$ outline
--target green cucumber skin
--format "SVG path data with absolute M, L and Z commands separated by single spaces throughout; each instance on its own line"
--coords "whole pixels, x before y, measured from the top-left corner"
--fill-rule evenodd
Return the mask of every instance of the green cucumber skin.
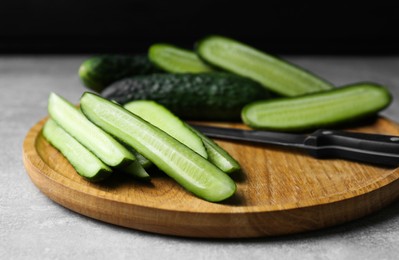
M 150 181 L 150 176 L 145 169 L 140 163 L 138 160 L 137 160 L 132 163 L 120 169 L 122 172 L 128 174 L 133 177 L 139 180 L 144 181 Z
M 126 77 L 137 75 L 144 75 L 158 72 L 162 72 L 154 66 L 149 60 L 146 54 L 139 54 L 135 55 L 101 55 L 92 57 L 84 61 L 79 68 L 79 76 L 84 85 L 90 89 L 99 92 L 112 83 Z
M 81 99 L 81 107 L 83 112 L 89 119 L 100 127 L 122 140 L 150 160 L 160 169 L 175 180 L 187 190 L 199 197 L 212 202 L 216 202 L 224 200 L 232 196 L 236 190 L 236 186 L 233 180 L 211 163 L 204 158 L 161 130 L 128 111 L 119 105 L 105 99 L 92 93 L 85 93 Z
M 186 123 L 186 127 L 187 127 L 195 133 L 201 138 L 208 153 L 208 160 L 215 165 L 224 172 L 227 173 L 232 173 L 237 171 L 241 169 L 241 167 L 239 163 L 229 154 L 222 148 L 211 139 L 207 137 L 200 132 L 194 128 L 187 124 Z
M 75 169 L 77 173 L 89 181 L 94 182 L 102 181 L 110 176 L 112 172 L 112 170 L 81 144 L 64 130 L 59 126 L 57 125 L 55 121 L 50 118 L 46 122 L 43 128 L 42 133 L 45 139 L 53 146 L 62 153 Z
M 122 167 L 128 165 L 136 160 L 133 154 L 111 136 L 95 125 L 86 118 L 80 110 L 71 103 L 55 93 L 51 93 L 48 102 L 48 111 L 53 120 L 67 132 L 88 149 L 107 165 L 113 167 Z
M 124 108 L 147 121 L 153 125 L 159 128 L 167 133 L 199 154 L 204 158 L 208 158 L 208 155 L 204 145 L 200 137 L 191 130 L 187 128 L 183 121 L 182 121 L 172 113 L 168 109 L 161 105 L 153 101 L 145 100 L 139 100 L 137 101 L 130 102 L 124 105 Z
M 306 70 L 286 61 L 260 51 L 252 47 L 232 39 L 216 35 L 212 35 L 202 39 L 196 43 L 196 51 L 203 60 L 213 66 L 242 76 L 250 78 L 258 82 L 271 91 L 282 96 L 297 96 L 309 93 L 317 92 L 334 88 L 332 84 Z M 221 49 L 215 51 L 215 46 Z
M 231 173 L 240 169 L 240 166 L 237 161 L 233 158 L 224 150 L 214 142 L 189 125 L 179 119 L 163 106 L 153 101 L 141 100 L 130 102 L 124 105 L 124 108 L 136 115 L 140 116 L 140 117 L 164 131 L 201 155 L 202 157 L 206 158 L 224 172 Z M 184 140 L 180 137 L 187 136 Z
M 350 121 L 358 120 L 376 114 L 391 104 L 392 97 L 386 88 L 380 85 L 373 83 L 359 83 L 342 87 L 327 91 L 291 98 L 283 98 L 266 101 L 260 101 L 249 104 L 242 109 L 242 118 L 243 122 L 253 128 L 280 131 L 288 131 L 293 132 L 309 130 L 325 127 L 330 127 Z
M 195 52 L 180 48 L 176 46 L 169 44 L 161 43 L 150 45 L 148 56 L 151 62 L 161 69 L 167 72 L 174 73 L 198 73 L 209 72 L 213 71 L 212 68 L 207 65 L 199 58 Z
M 129 151 L 131 151 L 133 153 L 137 160 L 144 169 L 147 169 L 151 167 L 152 166 L 152 162 L 136 151 L 133 148 L 127 147 Z
M 114 100 L 121 104 L 125 104 L 134 100 L 152 100 L 166 107 L 179 117 L 185 119 L 208 120 L 235 121 L 240 120 L 241 109 L 247 104 L 254 101 L 262 99 L 266 99 L 270 97 L 270 92 L 266 90 L 259 84 L 251 80 L 236 75 L 225 73 L 208 73 L 194 74 L 190 73 L 184 74 L 155 74 L 143 76 L 137 76 L 119 81 L 106 88 L 101 94 L 108 99 Z

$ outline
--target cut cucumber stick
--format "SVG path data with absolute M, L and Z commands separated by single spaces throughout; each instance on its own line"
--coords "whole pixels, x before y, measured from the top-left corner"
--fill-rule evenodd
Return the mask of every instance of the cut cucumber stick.
M 202 157 L 207 158 L 208 156 L 207 152 L 201 139 L 192 131 L 186 127 L 182 121 L 167 109 L 163 106 L 153 101 L 143 100 L 130 102 L 124 105 L 124 108 L 137 115 L 150 123 L 164 131 L 196 152 L 202 156 Z
M 49 98 L 48 109 L 50 115 L 57 123 L 60 126 L 78 141 L 92 152 L 107 165 L 113 167 L 120 167 L 125 166 L 133 162 L 135 159 L 134 155 L 112 137 L 87 119 L 74 105 L 63 98 L 54 93 L 51 93 Z
M 163 106 L 153 101 L 141 100 L 127 103 L 124 107 L 128 110 L 152 124 L 156 126 L 192 149 L 214 164 L 223 171 L 227 173 L 230 173 L 240 169 L 238 162 L 232 158 L 229 154 L 210 139 L 205 136 L 189 125 L 177 118 L 173 113 Z
M 248 104 L 242 111 L 242 118 L 245 123 L 253 128 L 267 129 L 281 131 L 300 131 L 335 125 L 341 123 L 358 119 L 375 114 L 389 105 L 391 101 L 391 95 L 385 88 L 379 85 L 371 83 L 359 83 L 359 84 L 338 88 L 333 90 L 316 93 L 299 97 L 274 99 L 269 101 L 261 101 Z
M 217 166 L 218 168 L 227 173 L 231 173 L 237 171 L 241 168 L 238 162 L 231 156 L 222 148 L 212 140 L 204 135 L 200 132 L 194 128 L 187 124 L 186 123 L 186 127 L 187 127 L 194 132 L 201 138 L 206 149 L 208 154 L 208 160 Z
M 332 89 L 333 85 L 303 69 L 299 67 L 277 58 L 237 41 L 225 37 L 217 36 L 209 36 L 198 42 L 196 47 L 198 55 L 207 62 L 215 66 L 242 76 L 250 78 L 260 83 L 266 88 L 274 92 L 283 96 L 296 96 L 309 93 Z
M 93 122 L 97 125 L 132 147 L 151 161 L 160 169 L 176 181 L 186 189 L 199 197 L 212 202 L 221 201 L 230 197 L 235 193 L 236 186 L 233 180 L 221 170 L 201 156 L 166 133 L 120 106 L 97 95 L 90 93 L 85 93 L 81 99 L 81 108 L 84 114 Z
M 168 44 L 162 44 L 161 43 L 152 45 L 149 49 L 149 58 L 155 65 L 164 70 L 171 73 L 196 73 L 209 72 L 213 70 L 207 65 L 197 56 L 195 52 L 187 50 Z
M 87 149 L 74 138 L 56 124 L 54 120 L 50 119 L 45 123 L 42 131 L 44 138 L 58 150 L 63 154 L 75 169 L 77 173 L 88 180 L 93 181 L 100 181 L 108 177 L 112 172 L 111 168 L 106 165 L 100 160 L 91 152 Z

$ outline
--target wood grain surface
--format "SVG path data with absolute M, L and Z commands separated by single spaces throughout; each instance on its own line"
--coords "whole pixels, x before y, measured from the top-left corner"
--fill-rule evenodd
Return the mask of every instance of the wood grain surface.
M 23 147 L 23 158 L 26 169 L 33 183 L 52 200 L 78 213 L 106 222 L 139 230 L 163 234 L 193 237 L 223 238 L 255 237 L 288 234 L 318 229 L 346 222 L 369 214 L 387 205 L 399 197 L 399 170 L 395 168 L 386 168 L 335 159 L 318 160 L 296 151 L 236 142 L 216 141 L 241 163 L 243 170 L 232 176 L 237 184 L 237 193 L 230 199 L 221 203 L 212 203 L 201 200 L 183 189 L 164 174 L 154 169 L 150 171 L 152 178 L 150 183 L 139 182 L 128 176 L 116 173 L 109 179 L 101 183 L 93 184 L 80 177 L 69 163 L 57 150 L 47 143 L 41 133 L 45 118 L 28 131 Z M 399 126 L 383 117 L 369 124 L 349 130 L 384 134 L 399 135 Z M 246 128 L 238 124 L 219 123 L 219 126 Z

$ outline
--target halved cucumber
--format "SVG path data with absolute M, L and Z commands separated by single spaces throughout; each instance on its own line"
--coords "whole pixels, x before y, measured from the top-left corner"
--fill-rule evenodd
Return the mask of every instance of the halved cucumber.
M 200 132 L 194 128 L 187 124 L 186 123 L 186 127 L 187 127 L 194 132 L 201 138 L 204 145 L 207 151 L 208 155 L 208 160 L 218 167 L 218 168 L 227 173 L 231 173 L 236 171 L 240 169 L 241 168 L 238 162 L 223 149 L 212 140 L 204 135 Z
M 189 191 L 206 200 L 215 202 L 227 199 L 235 193 L 236 186 L 233 180 L 221 170 L 201 156 L 166 133 L 120 106 L 97 95 L 90 93 L 85 93 L 81 99 L 81 108 L 84 114 L 94 123 L 132 147 L 151 161 L 159 168 Z
M 139 100 L 130 102 L 124 105 L 124 108 L 135 114 L 157 127 L 164 131 L 199 154 L 206 159 L 208 156 L 207 152 L 201 139 L 192 131 L 186 127 L 183 121 L 182 121 L 165 107 L 161 105 L 156 102 L 148 100 Z
M 284 98 L 267 101 L 260 101 L 249 104 L 242 109 L 242 118 L 245 123 L 253 128 L 257 128 L 284 131 L 300 131 L 335 125 L 341 123 L 354 120 L 375 114 L 389 105 L 391 101 L 391 95 L 385 88 L 379 85 L 371 83 L 361 83 L 318 93 L 292 98 Z
M 48 109 L 50 115 L 57 123 L 61 127 L 78 141 L 97 156 L 102 161 L 109 166 L 114 167 L 118 167 L 125 166 L 133 162 L 135 159 L 134 155 L 130 152 L 122 145 L 112 137 L 87 119 L 75 106 L 63 98 L 54 93 L 51 93 L 49 98 Z
M 42 133 L 45 139 L 63 154 L 75 169 L 78 174 L 90 181 L 99 181 L 104 179 L 108 177 L 112 172 L 111 168 L 106 165 L 100 160 L 91 152 L 86 148 L 59 126 L 50 118 L 45 124 L 43 128 Z
M 303 69 L 293 65 L 283 60 L 262 52 L 240 42 L 225 37 L 217 36 L 209 36 L 198 42 L 196 47 L 198 55 L 207 62 L 215 66 L 242 76 L 250 78 L 260 83 L 266 88 L 283 96 L 296 96 L 308 93 L 316 92 L 324 90 L 332 89 L 333 85 Z
M 187 50 L 168 44 L 153 44 L 149 49 L 149 58 L 155 65 L 164 70 L 168 72 L 175 73 L 194 73 L 209 72 L 213 70 L 200 59 L 198 57 L 195 52 Z

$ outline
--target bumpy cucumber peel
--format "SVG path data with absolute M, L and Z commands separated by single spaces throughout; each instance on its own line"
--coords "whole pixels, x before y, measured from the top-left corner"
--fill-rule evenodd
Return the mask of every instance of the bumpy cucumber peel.
M 81 80 L 86 87 L 95 91 L 99 92 L 112 83 L 125 77 L 137 75 L 143 75 L 160 72 L 149 60 L 146 54 L 137 54 L 135 55 L 102 55 L 94 56 L 83 61 L 80 66 L 78 74 Z
M 270 93 L 258 83 L 252 80 L 236 75 L 228 73 L 220 73 L 212 72 L 210 73 L 189 73 L 171 74 L 167 73 L 137 76 L 124 79 L 114 83 L 105 89 L 102 93 L 105 98 L 124 104 L 134 100 L 152 100 L 163 105 L 179 117 L 185 119 L 216 120 L 239 120 L 241 109 L 247 104 L 256 100 L 265 99 L 270 98 Z
M 225 37 L 214 35 L 200 40 L 196 45 L 196 50 L 199 56 L 208 63 L 214 66 L 222 69 L 254 80 L 260 83 L 266 88 L 282 96 L 296 96 L 314 92 L 332 89 L 333 85 L 313 74 L 305 70 L 286 61 L 270 55 L 238 41 Z
M 283 98 L 266 101 L 253 102 L 244 107 L 242 111 L 242 118 L 243 122 L 253 128 L 280 131 L 302 131 L 316 129 L 322 127 L 329 127 L 346 122 L 356 120 L 376 114 L 391 103 L 392 97 L 386 88 L 380 85 L 373 83 L 359 83 L 327 91 L 291 98 Z
M 201 156 L 166 133 L 125 109 L 121 106 L 94 94 L 90 93 L 85 93 L 82 97 L 80 102 L 83 113 L 94 123 L 103 129 L 132 147 L 155 164 L 160 169 L 176 181 L 187 190 L 201 198 L 212 202 L 216 202 L 224 200 L 232 196 L 236 190 L 236 186 L 233 180 L 221 170 Z

